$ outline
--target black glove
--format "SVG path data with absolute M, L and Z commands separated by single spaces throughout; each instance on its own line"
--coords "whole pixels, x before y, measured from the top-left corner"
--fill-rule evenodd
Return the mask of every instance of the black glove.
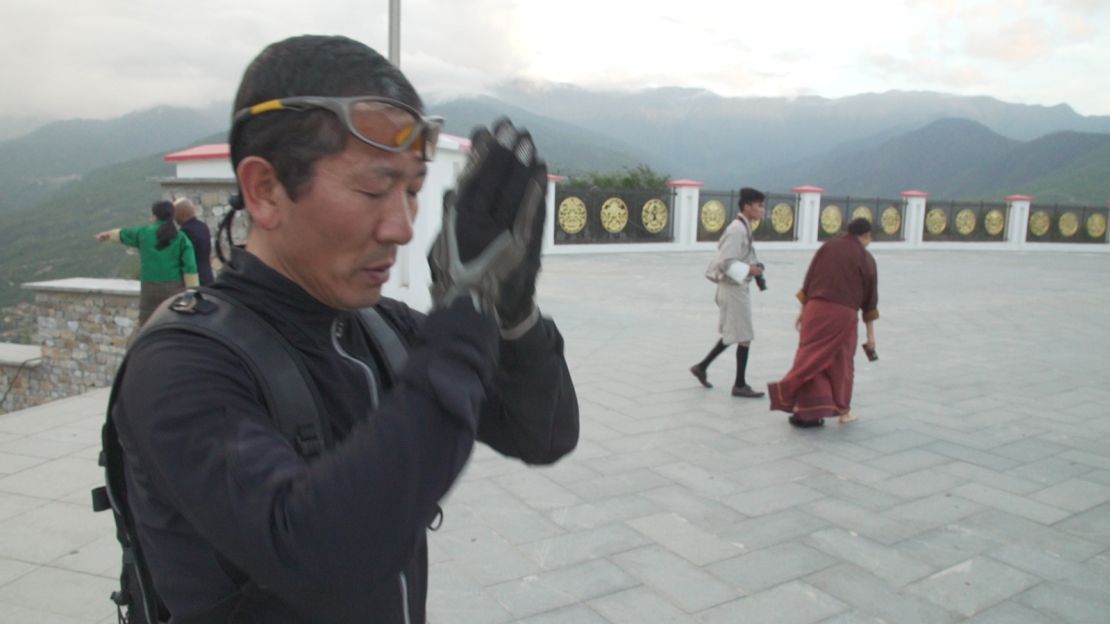
M 436 307 L 445 307 L 460 296 L 468 296 L 479 311 L 495 315 L 505 338 L 519 338 L 540 318 L 534 302 L 535 282 L 539 271 L 546 206 L 547 173 L 545 163 L 539 159 L 530 135 L 503 118 L 495 124 L 492 133 L 484 128 L 477 128 L 471 136 L 472 146 L 467 165 L 458 182 L 458 190 L 445 193 L 442 230 L 434 241 L 428 257 L 433 282 L 430 290 Z

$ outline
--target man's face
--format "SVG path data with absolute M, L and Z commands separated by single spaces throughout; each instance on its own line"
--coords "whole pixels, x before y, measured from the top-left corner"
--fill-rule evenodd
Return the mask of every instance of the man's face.
M 750 220 L 758 220 L 763 218 L 765 210 L 765 201 L 758 201 L 744 204 L 743 209 L 744 215 Z
M 426 164 L 415 151 L 395 155 L 350 138 L 343 152 L 321 159 L 315 163 L 311 182 L 296 200 L 280 205 L 281 224 L 273 233 L 273 246 L 280 271 L 302 287 L 318 300 L 334 308 L 346 310 L 370 306 L 377 302 L 395 260 L 398 247 L 409 242 L 413 234 L 412 224 L 417 212 L 417 195 L 423 184 L 427 170 Z

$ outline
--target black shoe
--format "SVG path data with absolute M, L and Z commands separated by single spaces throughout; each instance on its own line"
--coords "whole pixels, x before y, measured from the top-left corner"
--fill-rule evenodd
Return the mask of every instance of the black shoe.
M 711 383 L 707 379 L 706 369 L 698 365 L 694 365 L 689 369 L 690 371 L 704 387 L 709 388 L 713 387 Z
M 743 386 L 733 386 L 731 393 L 735 397 L 754 398 L 762 398 L 766 393 L 756 391 L 748 385 Z
M 796 415 L 792 415 L 788 418 L 788 422 L 792 425 L 799 428 L 806 428 L 819 427 L 824 425 L 824 418 L 813 421 L 799 420 Z

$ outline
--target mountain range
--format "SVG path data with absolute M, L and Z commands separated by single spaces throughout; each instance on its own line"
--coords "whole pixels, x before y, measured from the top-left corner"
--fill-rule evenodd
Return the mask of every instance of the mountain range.
M 698 89 L 659 88 L 634 93 L 593 91 L 567 85 L 514 82 L 499 86 L 492 95 L 431 102 L 428 113 L 446 116 L 448 133 L 466 136 L 471 128 L 505 114 L 532 132 L 553 173 L 611 172 L 644 164 L 673 178 L 696 178 L 715 190 L 750 185 L 780 193 L 800 184 L 818 184 L 834 195 L 891 196 L 912 188 L 929 191 L 934 199 L 1000 199 L 1010 193 L 1032 194 L 1037 202 L 1100 205 L 1110 198 L 1110 116 L 1082 116 L 1064 104 L 1050 107 L 1012 104 L 985 97 L 965 97 L 934 93 L 891 92 L 839 98 L 728 98 Z M 92 244 L 92 232 L 144 220 L 147 206 L 160 194 L 157 178 L 173 174 L 162 158 L 166 153 L 198 143 L 224 140 L 231 105 L 216 104 L 202 109 L 159 107 L 104 121 L 72 120 L 53 122 L 0 143 L 0 306 L 26 296 L 17 286 L 25 281 L 75 275 L 134 276 L 138 262 L 118 249 Z M 1 116 L 0 128 L 12 126 Z

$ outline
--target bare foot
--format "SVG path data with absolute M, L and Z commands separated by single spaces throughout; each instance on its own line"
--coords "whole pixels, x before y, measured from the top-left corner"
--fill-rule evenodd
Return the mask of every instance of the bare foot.
M 839 424 L 845 424 L 853 422 L 859 419 L 856 416 L 850 413 L 847 413 L 840 416 L 838 420 Z

